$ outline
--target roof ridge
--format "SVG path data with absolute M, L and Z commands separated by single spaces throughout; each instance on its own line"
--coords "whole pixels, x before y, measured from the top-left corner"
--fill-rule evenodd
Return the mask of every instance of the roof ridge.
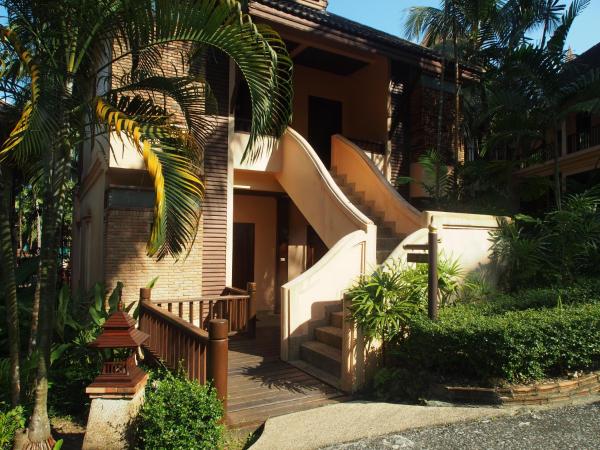
M 441 59 L 441 55 L 437 52 L 425 46 L 384 31 L 331 12 L 326 10 L 318 10 L 292 0 L 253 0 L 254 2 L 262 4 L 310 19 L 318 21 L 324 21 L 329 18 L 328 25 L 339 30 L 351 33 L 368 39 L 375 40 L 386 43 L 390 45 L 400 46 L 423 53 L 425 53 L 432 57 Z M 355 28 L 353 31 L 351 27 Z

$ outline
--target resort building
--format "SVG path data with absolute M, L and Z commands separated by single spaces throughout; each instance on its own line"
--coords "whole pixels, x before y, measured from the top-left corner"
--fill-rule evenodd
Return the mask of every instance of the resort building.
M 443 143 L 451 153 L 454 121 L 453 64 L 442 67 L 442 58 L 431 50 L 328 12 L 326 0 L 251 0 L 249 10 L 255 21 L 271 25 L 283 37 L 294 63 L 293 122 L 275 149 L 267 149 L 254 161 L 242 161 L 250 119 L 248 90 L 229 58 L 219 52 L 208 55 L 205 74 L 218 100 L 215 126 L 204 154 L 204 174 L 206 190 L 202 224 L 190 253 L 177 262 L 167 257 L 159 261 L 146 256 L 146 243 L 153 215 L 153 188 L 143 162 L 135 150 L 111 138 L 111 152 L 88 149 L 84 154 L 74 216 L 73 289 L 88 290 L 98 281 L 110 287 L 123 281 L 125 302 L 137 301 L 139 289 L 158 276 L 152 295 L 153 301 L 219 296 L 227 286 L 245 289 L 248 282 L 256 282 L 256 309 L 259 323 L 276 323 L 280 328 L 282 360 L 303 360 L 341 380 L 341 388 L 352 392 L 362 381 L 355 368 L 361 365 L 355 330 L 347 330 L 341 316 L 343 292 L 359 277 L 392 257 L 405 255 L 402 245 L 426 243 L 427 227 L 434 217 L 444 246 L 460 258 L 467 271 L 487 263 L 488 231 L 496 225 L 492 217 L 420 212 L 411 203 L 419 189 L 397 191 L 395 181 L 398 176 L 418 176 L 417 157 L 436 143 L 440 92 L 444 92 Z M 186 71 L 176 56 L 165 50 L 165 70 Z M 461 68 L 464 83 L 477 77 L 471 69 Z M 446 83 L 440 87 L 441 70 L 447 70 Z

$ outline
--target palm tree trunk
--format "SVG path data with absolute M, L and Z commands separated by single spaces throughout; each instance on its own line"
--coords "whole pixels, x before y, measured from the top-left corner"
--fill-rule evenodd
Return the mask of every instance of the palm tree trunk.
M 33 411 L 28 424 L 27 440 L 22 447 L 26 450 L 49 450 L 53 448 L 55 442 L 52 436 L 48 414 L 48 379 L 50 363 L 50 355 L 53 333 L 55 305 L 58 292 L 58 237 L 67 177 L 69 166 L 67 159 L 61 156 L 66 152 L 63 148 L 51 152 L 52 161 L 47 161 L 49 178 L 44 188 L 42 219 L 42 240 L 44 244 L 40 251 L 39 292 L 40 300 L 38 324 L 38 338 L 37 347 L 39 355 L 35 385 L 35 394 Z
M 558 145 L 554 145 L 554 181 L 555 201 L 556 207 L 559 212 L 562 208 L 562 193 L 561 189 L 560 168 L 560 162 L 559 164 L 560 153 Z
M 453 49 L 455 65 L 455 122 L 454 126 L 455 158 L 455 163 L 458 164 L 460 157 L 460 88 L 460 68 L 458 54 L 457 40 L 456 36 L 456 32 L 454 32 L 453 41 Z
M 0 179 L 0 190 L 1 194 L 0 205 L 0 253 L 2 257 L 2 264 L 0 268 L 0 280 L 2 281 L 6 306 L 6 316 L 9 346 L 10 364 L 11 403 L 13 407 L 18 405 L 20 401 L 20 358 L 19 351 L 20 347 L 17 291 L 15 273 L 15 254 L 11 230 L 10 213 L 12 189 L 10 185 L 11 175 L 8 169 L 3 169 L 3 173 Z
M 33 300 L 31 317 L 30 332 L 29 340 L 28 345 L 28 355 L 31 355 L 35 351 L 37 343 L 37 337 L 39 320 L 40 298 L 40 287 L 41 265 L 40 261 L 38 261 L 38 266 L 35 286 Z
M 36 348 L 37 340 L 39 318 L 40 302 L 40 288 L 41 266 L 41 261 L 38 261 L 38 267 L 32 307 L 30 334 L 28 348 L 28 354 L 31 355 Z M 36 195 L 34 189 L 32 189 L 33 206 L 35 210 L 36 218 L 36 230 L 38 250 L 41 250 L 41 241 L 42 223 Z M 30 243 L 30 249 L 32 248 Z
M 28 424 L 28 441 L 25 445 L 24 449 L 50 449 L 54 446 L 47 409 L 48 395 L 48 376 L 55 304 L 57 293 L 57 262 L 58 256 L 55 245 L 58 216 L 56 206 L 51 203 L 57 199 L 53 199 L 51 193 L 47 192 L 44 198 L 43 225 L 42 232 L 45 245 L 40 252 L 39 291 L 40 302 L 39 309 L 39 326 L 37 347 L 39 354 L 37 372 L 35 383 L 35 397 L 33 411 Z M 52 191 L 48 187 L 46 191 Z
M 18 256 L 22 257 L 23 253 L 23 216 L 22 193 L 19 193 L 18 198 L 18 226 Z
M 38 252 L 42 251 L 41 250 L 42 242 L 42 219 L 35 195 L 34 193 L 33 195 L 34 203 L 36 210 L 36 226 L 37 242 Z
M 438 152 L 440 156 L 443 154 L 441 146 L 442 146 L 442 134 L 443 116 L 444 100 L 445 92 L 444 94 L 445 72 L 446 61 L 445 58 L 445 39 L 442 45 L 442 55 L 440 81 L 440 95 L 438 109 L 437 132 L 437 138 L 436 147 Z

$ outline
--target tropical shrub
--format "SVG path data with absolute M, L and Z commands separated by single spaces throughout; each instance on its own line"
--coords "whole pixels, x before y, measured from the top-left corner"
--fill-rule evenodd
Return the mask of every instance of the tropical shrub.
M 111 356 L 111 350 L 99 351 L 88 346 L 94 341 L 102 330 L 102 326 L 111 314 L 117 310 L 123 287 L 122 283 L 118 283 L 114 290 L 109 294 L 103 285 L 98 283 L 93 288 L 90 296 L 71 295 L 70 290 L 65 286 L 60 291 L 55 323 L 55 343 L 52 348 L 51 356 L 50 385 L 50 407 L 53 413 L 80 416 L 84 415 L 90 402 L 89 398 L 85 393 L 85 389 L 100 372 L 103 361 Z
M 350 307 L 352 318 L 363 331 L 367 339 L 381 341 L 384 352 L 388 343 L 393 341 L 404 334 L 406 326 L 410 318 L 420 310 L 426 310 L 428 294 L 428 270 L 426 264 L 418 264 L 414 267 L 405 266 L 395 261 L 378 267 L 370 276 L 361 277 L 347 293 L 352 302 Z M 441 257 L 438 268 L 439 281 L 439 293 L 442 305 L 450 304 L 457 298 L 460 290 L 460 279 L 462 271 L 457 261 Z
M 503 269 L 501 279 L 505 286 L 513 290 L 523 287 L 529 287 L 537 285 L 562 285 L 572 283 L 576 276 L 587 275 L 592 276 L 600 274 L 600 188 L 596 187 L 581 194 L 572 195 L 565 199 L 563 208 L 547 213 L 541 219 L 518 214 L 512 221 L 502 221 L 498 230 L 492 234 L 492 256 Z
M 25 417 L 23 408 L 19 406 L 13 409 L 8 409 L 4 404 L 0 403 L 0 450 L 12 450 L 14 437 L 17 430 L 23 428 L 25 425 Z
M 413 316 L 409 324 L 410 334 L 393 350 L 398 366 L 417 370 L 423 370 L 443 376 L 471 379 L 483 383 L 490 383 L 498 379 L 514 382 L 537 380 L 547 377 L 564 375 L 568 371 L 598 368 L 600 362 L 600 303 L 503 312 L 495 314 L 479 306 L 469 305 L 460 305 L 440 310 L 439 321 L 432 321 L 422 314 Z
M 146 399 L 138 418 L 137 433 L 139 449 L 201 449 L 212 450 L 220 447 L 222 443 L 224 428 L 221 423 L 224 413 L 223 406 L 217 397 L 216 392 L 210 385 L 201 385 L 196 381 L 190 381 L 182 377 L 163 373 L 163 378 L 149 383 L 146 389 Z

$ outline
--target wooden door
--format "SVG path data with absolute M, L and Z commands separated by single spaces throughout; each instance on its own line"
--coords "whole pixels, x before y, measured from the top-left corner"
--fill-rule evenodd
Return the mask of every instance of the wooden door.
M 234 223 L 233 240 L 233 259 L 232 282 L 234 287 L 246 289 L 247 283 L 255 281 L 254 270 L 255 244 L 255 225 L 252 223 Z
M 338 101 L 317 97 L 309 96 L 308 140 L 315 150 L 327 168 L 331 168 L 331 137 L 342 132 L 342 103 Z

